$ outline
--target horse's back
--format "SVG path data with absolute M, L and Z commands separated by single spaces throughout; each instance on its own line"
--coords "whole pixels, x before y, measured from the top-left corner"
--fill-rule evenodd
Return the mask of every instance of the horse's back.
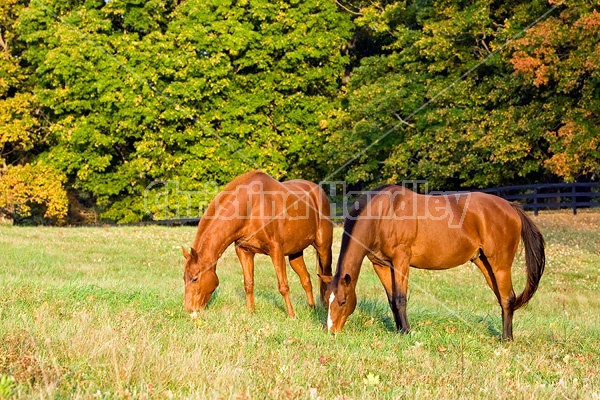
M 252 171 L 247 173 L 248 179 L 240 182 L 246 185 L 251 185 L 254 183 L 259 183 L 261 188 L 266 196 L 272 196 L 278 199 L 290 199 L 294 202 L 303 202 L 314 208 L 322 206 L 322 199 L 327 200 L 325 193 L 319 186 L 312 182 L 301 179 L 297 179 L 281 182 L 261 171 Z
M 318 185 L 310 181 L 299 179 L 287 181 L 281 183 L 285 186 L 293 193 L 304 194 L 307 198 L 307 204 L 315 210 L 320 218 L 329 218 L 330 212 L 329 201 L 323 189 Z

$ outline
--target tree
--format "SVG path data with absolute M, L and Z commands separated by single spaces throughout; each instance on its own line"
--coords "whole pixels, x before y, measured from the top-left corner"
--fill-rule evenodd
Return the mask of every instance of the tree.
M 600 14 L 598 5 L 583 1 L 568 1 L 563 3 L 560 13 L 543 21 L 528 31 L 526 35 L 513 43 L 511 63 L 515 70 L 522 78 L 522 87 L 542 92 L 546 104 L 537 112 L 554 121 L 554 126 L 547 126 L 546 138 L 549 142 L 549 157 L 544 162 L 545 167 L 561 178 L 570 181 L 580 178 L 591 178 L 600 174 L 600 66 L 597 61 L 600 54 Z
M 65 178 L 63 173 L 49 166 L 41 164 L 28 164 L 21 166 L 9 166 L 0 178 L 0 210 L 11 217 L 17 216 L 22 217 L 30 217 L 33 209 L 37 211 L 37 215 L 52 223 L 64 223 L 68 208 L 67 194 L 63 186 Z
M 426 179 L 436 189 L 474 188 L 552 179 L 557 170 L 551 168 L 560 158 L 551 159 L 553 153 L 559 149 L 556 130 L 562 126 L 566 137 L 570 125 L 561 123 L 560 110 L 553 103 L 566 105 L 564 96 L 527 82 L 525 70 L 519 72 L 514 52 L 536 49 L 518 41 L 507 47 L 512 39 L 521 37 L 523 29 L 550 9 L 550 16 L 571 9 L 572 5 L 564 5 L 551 10 L 552 6 L 542 1 L 500 3 L 488 1 L 461 2 L 452 0 L 432 3 L 427 1 L 377 2 L 362 8 L 355 22 L 368 28 L 379 42 L 387 42 L 382 53 L 364 58 L 352 72 L 348 89 L 348 106 L 338 122 L 340 133 L 332 138 L 331 147 L 338 155 L 331 164 L 333 169 L 348 164 L 342 171 L 351 182 L 364 185 L 380 182 L 397 182 L 407 179 Z M 585 98 L 589 99 L 597 86 L 593 81 Z M 589 51 L 595 41 L 581 46 Z M 590 112 L 589 102 L 579 109 Z M 575 58 L 580 61 L 585 59 L 581 52 Z M 527 37 L 536 33 L 535 28 L 526 33 Z M 350 144 L 344 148 L 341 143 Z
M 0 5 L 0 156 L 1 172 L 6 171 L 8 165 L 26 161 L 27 153 L 39 139 L 39 122 L 36 116 L 36 101 L 27 82 L 28 74 L 25 68 L 20 65 L 19 60 L 21 49 L 15 41 L 14 25 L 18 14 L 23 7 L 23 2 L 16 0 L 9 0 Z
M 66 177 L 61 172 L 42 162 L 33 162 L 37 151 L 41 151 L 47 145 L 43 127 L 43 120 L 36 95 L 32 92 L 32 83 L 29 79 L 31 74 L 28 66 L 22 64 L 21 57 L 23 49 L 22 44 L 16 39 L 15 26 L 19 14 L 25 6 L 25 2 L 16 0 L 8 0 L 0 5 L 0 214 L 12 219 L 16 216 L 26 217 L 32 215 L 32 208 L 42 217 L 55 222 L 63 221 L 67 213 L 67 204 L 66 193 L 63 183 Z
M 327 133 L 327 118 L 335 109 L 339 86 L 347 59 L 341 51 L 350 36 L 351 22 L 330 3 L 313 0 L 304 2 L 230 1 L 187 1 L 175 7 L 173 2 L 120 0 L 65 3 L 55 0 L 45 4 L 33 3 L 19 16 L 19 36 L 27 47 L 22 56 L 35 70 L 35 93 L 50 123 L 49 131 L 53 145 L 39 157 L 67 174 L 69 185 L 83 195 L 88 194 L 103 209 L 102 217 L 122 222 L 136 221 L 147 216 L 144 206 L 145 188 L 156 180 L 177 181 L 180 192 L 199 191 L 207 180 L 222 184 L 251 168 L 261 167 L 279 178 L 315 177 L 322 173 L 326 158 L 320 150 Z M 174 211 L 183 195 L 170 197 L 176 201 L 166 207 Z M 205 195 L 200 201 L 205 203 L 210 199 Z

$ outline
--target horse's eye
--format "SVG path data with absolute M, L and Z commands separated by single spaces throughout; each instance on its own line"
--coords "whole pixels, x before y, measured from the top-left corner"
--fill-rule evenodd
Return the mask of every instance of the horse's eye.
M 344 306 L 346 304 L 346 300 L 345 299 L 340 301 L 339 300 L 339 304 L 340 306 Z
M 196 276 L 192 278 L 191 281 L 193 283 L 198 281 L 198 276 Z

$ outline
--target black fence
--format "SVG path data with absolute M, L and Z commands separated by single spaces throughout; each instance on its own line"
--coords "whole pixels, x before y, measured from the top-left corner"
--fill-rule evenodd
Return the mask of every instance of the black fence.
M 169 219 L 161 220 L 142 221 L 142 222 L 127 224 L 128 225 L 136 226 L 155 225 L 167 226 L 171 227 L 176 226 L 197 226 L 201 218 L 197 217 L 195 218 Z
M 525 210 L 533 210 L 536 216 L 541 209 L 559 209 L 561 208 L 572 209 L 573 214 L 577 214 L 577 209 L 595 207 L 600 207 L 600 182 L 593 182 L 589 183 L 562 183 L 509 186 L 477 190 L 476 191 L 493 194 L 510 201 L 520 202 Z M 201 218 L 184 218 L 182 219 L 173 219 L 149 221 L 142 222 L 135 225 L 155 225 L 174 226 L 197 225 Z M 334 217 L 334 221 L 339 222 L 343 221 L 343 215 L 341 215 L 342 205 L 339 206 L 338 211 Z
M 593 182 L 589 183 L 571 183 L 539 184 L 515 186 L 509 186 L 479 190 L 482 192 L 494 194 L 507 200 L 521 202 L 525 210 L 533 210 L 536 216 L 540 209 L 550 209 L 569 208 L 573 210 L 573 214 L 576 214 L 578 208 L 600 207 L 600 182 Z

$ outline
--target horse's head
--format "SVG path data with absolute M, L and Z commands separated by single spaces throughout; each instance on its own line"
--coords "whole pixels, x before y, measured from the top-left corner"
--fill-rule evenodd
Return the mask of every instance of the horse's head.
M 327 318 L 327 330 L 332 333 L 339 332 L 345 324 L 347 318 L 355 309 L 357 301 L 356 297 L 355 288 L 352 282 L 352 278 L 349 274 L 345 274 L 343 278 L 337 275 L 331 278 L 325 297 L 327 304 L 328 313 Z
M 189 253 L 182 247 L 184 257 L 186 258 L 184 274 L 185 291 L 184 304 L 185 310 L 189 312 L 193 315 L 197 311 L 204 308 L 209 301 L 212 294 L 219 284 L 215 265 L 208 267 L 200 263 L 198 254 L 193 247 Z

